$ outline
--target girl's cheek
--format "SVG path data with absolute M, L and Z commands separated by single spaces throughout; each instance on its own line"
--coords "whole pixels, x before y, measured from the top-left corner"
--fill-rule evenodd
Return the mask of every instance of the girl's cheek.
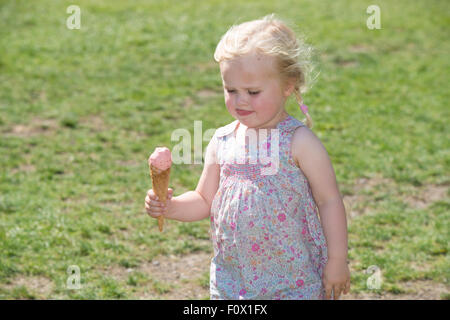
M 225 103 L 228 110 L 231 110 L 233 106 L 232 100 L 230 99 L 225 99 Z
M 232 109 L 230 105 L 227 103 L 226 102 L 226 107 L 229 113 L 230 112 L 231 114 Z
M 264 100 L 260 97 L 254 97 L 251 101 L 252 109 L 255 110 L 259 110 L 260 106 L 264 106 Z

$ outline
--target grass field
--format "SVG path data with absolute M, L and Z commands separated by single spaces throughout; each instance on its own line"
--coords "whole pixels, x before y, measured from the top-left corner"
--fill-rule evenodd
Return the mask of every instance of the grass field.
M 437 0 L 421 1 L 240 1 L 118 1 L 76 1 L 81 10 L 81 30 L 68 30 L 66 8 L 75 1 L 24 1 L 0 0 L 0 299 L 133 299 L 208 298 L 210 244 L 208 220 L 186 224 L 168 220 L 165 232 L 159 234 L 156 221 L 145 214 L 144 203 L 145 193 L 151 186 L 147 164 L 149 153 L 158 145 L 175 146 L 170 134 L 177 128 L 185 128 L 193 134 L 194 121 L 202 120 L 203 131 L 222 126 L 234 120 L 225 109 L 218 66 L 213 59 L 214 49 L 222 34 L 233 24 L 275 13 L 294 24 L 317 50 L 319 78 L 304 98 L 315 123 L 313 130 L 322 141 L 332 160 L 349 219 L 349 254 L 352 277 L 351 298 L 399 298 L 448 299 L 450 295 L 449 223 L 450 219 L 449 184 L 449 55 L 450 2 Z M 175 196 L 195 188 L 202 170 L 201 164 L 183 164 L 172 167 L 171 184 Z M 370 30 L 366 27 L 367 7 L 375 3 L 381 8 L 381 30 Z M 68 267 L 74 265 L 80 268 L 81 290 L 67 289 Z M 380 289 L 369 289 L 367 268 L 376 265 L 383 275 Z M 287 106 L 287 111 L 299 119 L 303 118 L 293 99 Z

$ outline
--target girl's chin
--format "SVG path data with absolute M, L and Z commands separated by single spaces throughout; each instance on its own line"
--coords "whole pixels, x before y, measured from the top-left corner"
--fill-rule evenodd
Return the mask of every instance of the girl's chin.
M 235 118 L 239 120 L 239 121 L 243 123 L 247 123 L 254 122 L 255 120 L 254 118 L 255 114 L 254 112 L 248 115 L 242 116 L 238 114 L 236 114 Z
M 252 127 L 253 124 L 254 126 L 254 122 L 249 120 L 250 119 L 246 119 L 241 117 L 237 117 L 237 120 L 240 120 L 238 121 L 247 127 Z

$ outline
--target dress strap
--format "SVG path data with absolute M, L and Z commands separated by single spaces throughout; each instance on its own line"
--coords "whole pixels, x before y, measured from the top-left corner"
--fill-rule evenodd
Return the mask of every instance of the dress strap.
M 284 121 L 280 122 L 279 126 L 280 132 L 280 154 L 283 160 L 288 164 L 295 166 L 295 160 L 293 159 L 291 150 L 292 144 L 293 135 L 296 129 L 300 127 L 305 126 L 305 124 L 297 119 L 289 115 Z
M 305 124 L 299 120 L 289 115 L 287 118 L 279 123 L 278 128 L 282 131 L 282 135 L 285 136 L 289 135 L 289 134 L 294 132 L 298 127 L 305 126 Z

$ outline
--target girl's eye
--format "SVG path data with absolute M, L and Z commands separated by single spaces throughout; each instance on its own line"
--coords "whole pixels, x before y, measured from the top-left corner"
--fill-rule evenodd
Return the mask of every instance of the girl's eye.
M 260 91 L 249 91 L 247 92 L 251 95 L 256 95 L 260 93 Z M 231 89 L 231 90 L 229 89 L 225 90 L 229 93 L 235 93 L 236 91 L 237 90 Z

